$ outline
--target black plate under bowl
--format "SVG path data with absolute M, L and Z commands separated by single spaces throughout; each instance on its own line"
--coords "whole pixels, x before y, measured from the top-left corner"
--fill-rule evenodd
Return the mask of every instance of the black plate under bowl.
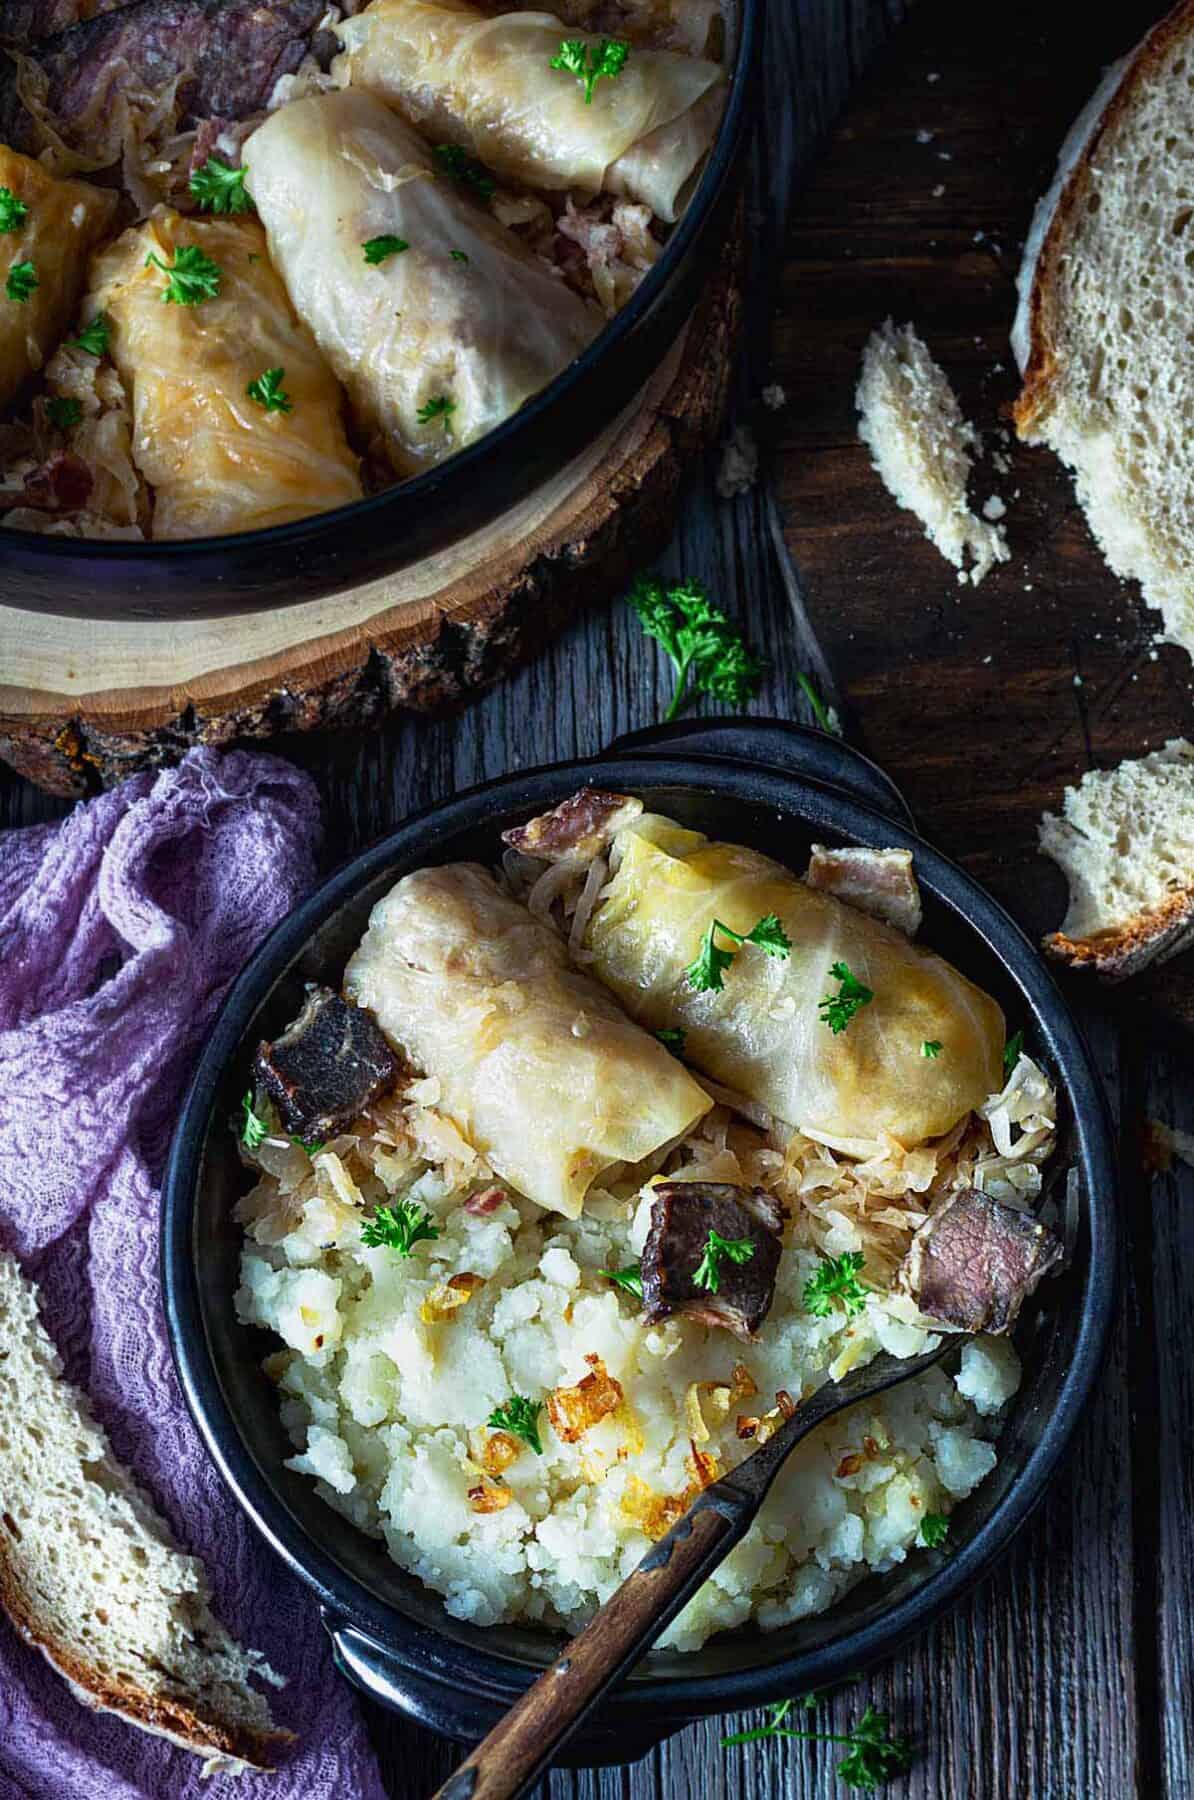
M 1062 1113 L 1055 1179 L 1076 1165 L 1083 1201 L 1071 1266 L 1024 1315 L 1016 1337 L 1025 1375 L 1002 1432 L 998 1468 L 954 1514 L 953 1552 L 924 1554 L 861 1582 L 827 1613 L 767 1634 L 749 1628 L 713 1639 L 699 1653 L 654 1653 L 603 1705 L 564 1759 L 581 1763 L 627 1760 L 692 1718 L 744 1708 L 829 1684 L 889 1655 L 959 1599 L 1002 1555 L 1045 1491 L 1096 1381 L 1113 1306 L 1116 1253 L 1113 1152 L 1104 1100 L 1084 1042 L 1034 948 L 992 898 L 897 819 L 898 797 L 876 810 L 886 779 L 862 760 L 854 799 L 848 751 L 820 734 L 782 726 L 753 726 L 639 743 L 600 759 L 520 773 L 463 794 L 415 818 L 342 869 L 272 932 L 228 994 L 180 1115 L 164 1186 L 163 1289 L 173 1350 L 187 1400 L 216 1464 L 261 1534 L 319 1597 L 340 1666 L 374 1697 L 453 1737 L 477 1739 L 559 1651 L 559 1638 L 530 1628 L 477 1629 L 447 1617 L 439 1600 L 318 1498 L 313 1483 L 281 1466 L 292 1450 L 278 1421 L 276 1393 L 261 1371 L 267 1335 L 237 1324 L 232 1306 L 241 1236 L 231 1211 L 246 1182 L 228 1123 L 244 1090 L 254 1046 L 295 1015 L 305 980 L 338 981 L 374 904 L 401 875 L 416 867 L 462 858 L 495 861 L 500 832 L 590 782 L 638 794 L 652 807 L 717 836 L 751 843 L 799 872 L 811 842 L 909 847 L 926 903 L 923 938 L 995 995 L 1059 1086 Z
M 727 256 L 743 143 L 750 119 L 762 28 L 762 0 L 725 0 L 729 88 L 724 116 L 699 184 L 659 259 L 631 298 L 588 348 L 545 389 L 482 439 L 436 467 L 369 498 L 288 525 L 232 535 L 176 542 L 129 543 L 52 537 L 0 527 L 0 603 L 40 612 L 97 619 L 204 618 L 262 610 L 335 594 L 404 568 L 479 529 L 523 498 L 585 448 L 632 400 L 666 356 L 721 258 Z

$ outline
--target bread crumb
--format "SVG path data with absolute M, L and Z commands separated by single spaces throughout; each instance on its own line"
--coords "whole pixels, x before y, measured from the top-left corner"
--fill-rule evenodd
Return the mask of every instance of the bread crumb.
M 998 521 L 1006 516 L 1007 508 L 1003 500 L 997 495 L 991 495 L 985 502 L 982 509 L 983 515 L 988 521 Z
M 950 383 L 910 324 L 898 330 L 890 318 L 868 339 L 856 396 L 860 418 L 859 435 L 870 450 L 874 466 L 898 504 L 915 513 L 938 550 L 959 572 L 959 579 L 978 583 L 998 561 L 1008 560 L 1010 553 L 1001 527 L 979 519 L 966 504 L 966 487 L 980 442 L 978 431 L 964 419 Z M 966 570 L 967 555 L 974 566 Z
M 944 184 L 940 182 L 932 191 L 932 198 L 939 198 L 943 196 L 946 190 Z
M 785 389 L 780 384 L 770 384 L 762 388 L 761 397 L 763 403 L 769 410 L 776 411 L 781 410 L 786 403 L 787 398 Z
M 923 145 L 930 143 L 936 134 L 932 131 L 924 128 L 919 128 L 916 133 L 916 142 Z

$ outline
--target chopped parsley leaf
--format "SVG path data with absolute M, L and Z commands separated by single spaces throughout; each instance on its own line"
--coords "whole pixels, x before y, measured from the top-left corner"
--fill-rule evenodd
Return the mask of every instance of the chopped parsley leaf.
M 22 226 L 29 210 L 27 204 L 20 200 L 9 186 L 0 186 L 0 234 L 9 234 L 18 231 Z
M 662 1028 L 654 1034 L 658 1041 L 675 1057 L 682 1058 L 684 1054 L 687 1034 L 685 1028 Z
M 82 404 L 77 398 L 55 396 L 48 399 L 46 403 L 46 413 L 52 424 L 59 430 L 66 431 L 79 423 L 82 417 Z
M 630 53 L 630 44 L 620 39 L 602 38 L 596 46 L 587 45 L 584 39 L 562 40 L 558 53 L 549 61 L 552 70 L 562 70 L 574 76 L 584 89 L 585 105 L 591 104 L 596 83 L 603 77 L 612 79 L 619 75 Z
M 417 412 L 416 416 L 418 423 L 426 425 L 438 420 L 442 420 L 446 434 L 451 436 L 451 417 L 456 409 L 455 401 L 445 396 L 436 396 L 427 401 Z
M 756 1248 L 752 1239 L 728 1240 L 715 1231 L 710 1229 L 702 1258 L 693 1275 L 693 1284 L 712 1293 L 718 1292 L 720 1284 L 720 1264 L 724 1258 L 740 1266 L 753 1258 Z
M 921 1521 L 919 1535 L 920 1542 L 927 1547 L 938 1548 L 944 1545 L 949 1531 L 949 1519 L 947 1515 L 936 1513 L 927 1513 Z
M 667 722 L 678 716 L 691 688 L 740 710 L 757 692 L 764 664 L 747 646 L 741 632 L 709 599 L 702 585 L 694 581 L 682 581 L 666 587 L 657 577 L 638 576 L 625 597 L 627 603 L 637 615 L 646 634 L 659 642 L 677 670 L 677 684 L 664 718 Z
M 836 720 L 836 714 L 827 705 L 809 676 L 802 671 L 796 675 L 797 683 L 810 705 L 819 728 L 828 734 L 840 737 L 842 735 L 840 725 Z
M 633 1295 L 642 1301 L 644 1294 L 640 1263 L 634 1263 L 621 1270 L 602 1269 L 598 1272 L 616 1286 Z
M 248 1151 L 255 1151 L 260 1145 L 268 1134 L 268 1125 L 254 1110 L 254 1096 L 252 1090 L 248 1090 L 241 1101 L 243 1116 L 240 1132 L 240 1141 Z
M 859 1010 L 873 1001 L 874 993 L 856 978 L 845 962 L 835 962 L 831 966 L 830 975 L 840 983 L 837 995 L 823 998 L 819 1003 L 821 1022 L 827 1025 L 835 1035 L 844 1031 Z
M 292 400 L 282 388 L 285 370 L 279 366 L 265 370 L 262 375 L 249 382 L 246 388 L 247 395 L 267 412 L 289 413 L 293 408 Z
M 470 260 L 467 254 L 457 249 L 452 249 L 449 254 L 452 259 L 467 265 Z
M 489 1416 L 486 1422 L 489 1427 L 505 1431 L 522 1438 L 538 1456 L 544 1453 L 538 1426 L 538 1417 L 542 1404 L 520 1395 L 515 1394 L 502 1406 L 495 1409 Z
M 437 1239 L 440 1233 L 432 1222 L 432 1216 L 428 1210 L 418 1203 L 400 1199 L 392 1205 L 377 1206 L 374 1216 L 361 1227 L 361 1243 L 367 1247 L 388 1247 L 402 1257 L 409 1257 L 415 1244 L 420 1241 Z
M 715 918 L 704 934 L 697 958 L 686 968 L 685 975 L 690 986 L 700 991 L 722 991 L 724 972 L 732 964 L 737 951 L 718 948 L 714 935 L 719 932 L 739 945 L 754 944 L 769 955 L 786 959 L 791 951 L 791 944 L 776 914 L 767 914 L 749 932 L 742 935 Z
M 218 296 L 222 278 L 219 266 L 196 245 L 180 245 L 175 249 L 173 263 L 167 263 L 153 251 L 146 258 L 146 267 L 155 266 L 168 276 L 160 297 L 163 303 L 193 306 Z
M 830 1317 L 835 1301 L 840 1302 L 848 1319 L 864 1309 L 868 1288 L 858 1278 L 865 1261 L 863 1252 L 846 1252 L 838 1258 L 824 1257 L 816 1271 L 805 1283 L 802 1296 L 805 1310 L 815 1317 Z
M 201 210 L 219 214 L 242 214 L 253 210 L 253 202 L 245 187 L 245 179 L 248 171 L 245 166 L 234 167 L 214 155 L 210 155 L 204 164 L 192 171 L 188 184 L 190 193 L 197 201 Z
M 313 1156 L 321 1152 L 325 1147 L 325 1141 L 316 1138 L 305 1139 L 291 1134 L 289 1141 L 296 1147 L 302 1150 L 309 1156 Z
M 922 1056 L 928 1059 L 935 1059 L 940 1056 L 943 1048 L 942 1042 L 937 1040 L 925 1040 L 922 1044 Z
M 7 276 L 5 288 L 7 298 L 13 302 L 24 304 L 38 287 L 39 283 L 34 263 L 30 260 L 16 261 L 11 265 Z
M 409 249 L 409 243 L 401 237 L 383 234 L 363 242 L 362 246 L 365 263 L 374 266 L 379 265 L 391 257 Z
M 487 200 L 493 196 L 496 186 L 495 180 L 483 164 L 458 145 L 442 144 L 435 148 L 435 156 L 448 174 L 462 185 L 471 187 L 480 198 Z
M 1003 1054 L 1003 1065 L 1005 1076 L 1009 1078 L 1015 1069 L 1023 1050 L 1024 1032 L 1021 1028 L 1007 1041 Z
M 77 347 L 96 357 L 102 357 L 108 350 L 110 334 L 110 323 L 105 313 L 99 313 L 80 332 L 76 339 L 71 340 L 72 347 Z

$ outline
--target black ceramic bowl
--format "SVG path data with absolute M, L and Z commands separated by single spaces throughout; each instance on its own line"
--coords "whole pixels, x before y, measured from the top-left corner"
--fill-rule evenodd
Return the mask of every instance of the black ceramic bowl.
M 220 617 L 323 597 L 394 572 L 475 531 L 526 495 L 596 438 L 642 387 L 668 351 L 727 246 L 761 37 L 763 0 L 725 0 L 729 89 L 725 112 L 705 170 L 660 259 L 629 301 L 578 359 L 499 427 L 443 464 L 367 499 L 288 525 L 227 536 L 168 543 L 91 542 L 0 528 L 0 602 L 35 611 L 89 618 Z
M 1113 1303 L 1116 1244 L 1111 1140 L 1102 1094 L 1082 1039 L 1035 950 L 1003 911 L 965 875 L 913 834 L 898 794 L 873 765 L 820 733 L 767 722 L 717 727 L 680 726 L 642 734 L 599 759 L 516 774 L 461 795 L 414 819 L 340 871 L 271 934 L 229 994 L 194 1078 L 177 1127 L 165 1185 L 163 1252 L 165 1300 L 174 1355 L 189 1404 L 215 1462 L 262 1535 L 318 1595 L 340 1667 L 374 1697 L 455 1738 L 477 1738 L 559 1649 L 549 1633 L 523 1628 L 476 1629 L 448 1618 L 439 1601 L 317 1497 L 313 1483 L 281 1467 L 291 1450 L 277 1418 L 276 1394 L 259 1369 L 268 1339 L 235 1321 L 233 1302 L 241 1235 L 230 1214 L 245 1181 L 228 1123 L 244 1090 L 253 1047 L 295 1015 L 305 979 L 337 984 L 375 901 L 407 870 L 458 858 L 497 859 L 499 830 L 555 803 L 585 782 L 637 793 L 651 806 L 714 835 L 751 843 L 799 871 L 812 841 L 910 848 L 926 904 L 923 938 L 996 996 L 1059 1086 L 1062 1104 L 1057 1176 L 1073 1163 L 1080 1172 L 1082 1204 L 1076 1249 L 1065 1276 L 1049 1283 L 1017 1332 L 1025 1379 L 1002 1432 L 997 1470 L 957 1512 L 952 1554 L 919 1557 L 860 1584 L 829 1612 L 767 1635 L 750 1629 L 714 1639 L 696 1654 L 655 1654 L 615 1692 L 569 1751 L 576 1763 L 628 1760 L 691 1718 L 751 1706 L 829 1683 L 891 1653 L 968 1590 L 1001 1555 L 1043 1494 L 1096 1381 Z

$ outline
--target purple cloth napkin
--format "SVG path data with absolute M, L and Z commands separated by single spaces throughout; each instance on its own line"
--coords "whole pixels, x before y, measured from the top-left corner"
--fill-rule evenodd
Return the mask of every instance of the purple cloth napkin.
M 384 1792 L 350 1688 L 335 1674 L 314 1601 L 248 1527 L 209 1464 L 176 1385 L 161 1309 L 157 1246 L 160 1172 L 182 1088 L 219 1002 L 252 949 L 310 887 L 320 827 L 317 795 L 307 776 L 272 756 L 196 750 L 170 773 L 137 777 L 80 808 L 61 824 L 8 833 L 0 842 L 0 1238 L 41 1286 L 43 1319 L 121 1457 L 147 1488 L 184 1548 L 202 1557 L 211 1579 L 216 1613 L 239 1641 L 262 1652 L 288 1683 L 271 1701 L 276 1719 L 300 1737 L 276 1775 L 243 1775 L 229 1792 L 286 1800 L 384 1800 Z M 0 1619 L 0 1795 L 9 1800 L 212 1800 L 199 1760 L 76 1702 L 62 1680 Z

